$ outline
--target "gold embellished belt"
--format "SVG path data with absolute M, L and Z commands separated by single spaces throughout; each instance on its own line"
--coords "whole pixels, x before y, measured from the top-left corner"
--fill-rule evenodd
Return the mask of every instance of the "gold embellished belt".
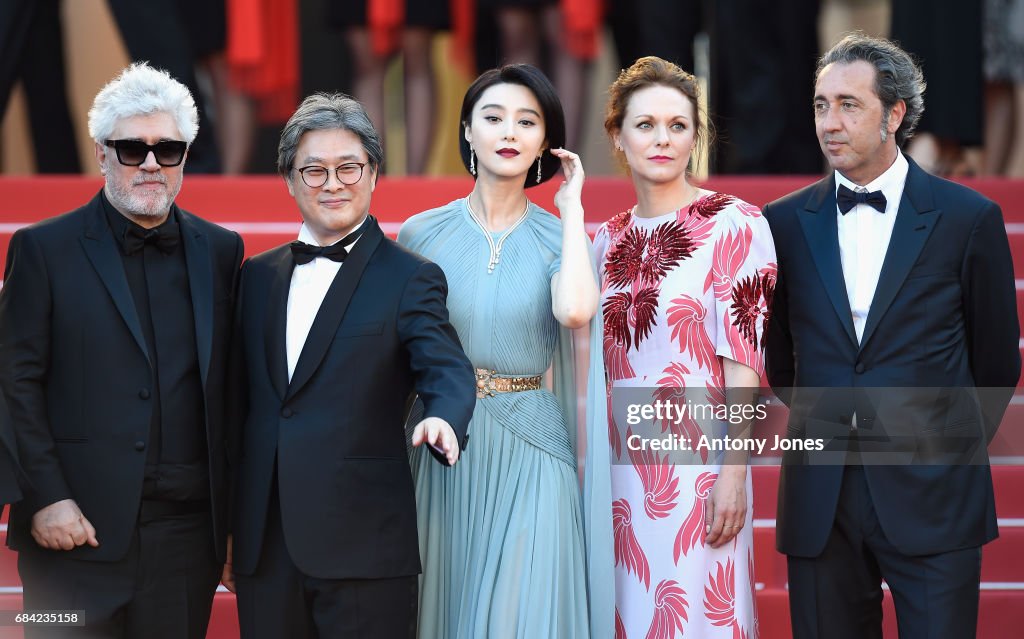
M 527 391 L 540 389 L 542 376 L 514 377 L 499 377 L 495 371 L 477 368 L 475 372 L 476 380 L 476 393 L 478 398 L 493 396 L 497 393 Z

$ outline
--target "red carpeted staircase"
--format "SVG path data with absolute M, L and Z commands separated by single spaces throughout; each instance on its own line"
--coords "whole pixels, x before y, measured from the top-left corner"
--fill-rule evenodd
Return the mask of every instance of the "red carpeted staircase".
M 1018 637 L 1024 624 L 1024 424 L 1024 392 L 1012 402 L 992 448 L 1000 538 L 984 548 L 979 636 L 983 639 Z M 279 177 L 227 178 L 188 176 L 178 201 L 185 208 L 240 232 L 244 236 L 248 256 L 294 239 L 299 226 L 297 209 Z M 761 639 L 786 639 L 790 637 L 785 557 L 774 551 L 775 508 L 779 467 L 770 464 L 753 466 L 755 559 Z M 102 184 L 95 178 L 37 178 L 0 178 L 0 260 L 4 259 L 11 233 L 22 226 L 81 205 L 95 194 Z M 472 186 L 467 179 L 381 179 L 374 196 L 373 212 L 392 237 L 409 214 L 463 197 Z M 1024 319 L 1024 181 L 976 180 L 966 183 L 989 196 L 1002 206 L 1008 229 L 1018 285 L 1018 315 Z M 605 219 L 633 205 L 631 187 L 622 179 L 590 179 L 585 188 L 584 203 L 591 232 Z M 780 178 L 715 178 L 707 187 L 732 194 L 759 206 L 813 181 L 807 177 Z M 21 592 L 15 553 L 0 547 L 0 610 L 21 610 Z M 228 592 L 217 592 L 208 638 L 232 639 L 238 636 L 234 597 Z M 532 199 L 549 210 L 557 184 L 550 183 L 527 192 Z M 897 638 L 893 603 L 887 592 L 885 602 L 885 637 Z M 763 427 L 772 433 L 784 430 L 785 411 L 774 412 Z M 22 637 L 20 628 L 0 625 L 0 639 Z M 0 533 L 6 536 L 6 515 Z

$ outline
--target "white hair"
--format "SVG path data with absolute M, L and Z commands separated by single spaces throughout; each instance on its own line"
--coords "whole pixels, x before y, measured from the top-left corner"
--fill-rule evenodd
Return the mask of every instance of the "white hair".
M 188 144 L 193 143 L 198 131 L 198 111 L 194 100 L 187 87 L 170 76 L 167 71 L 154 68 L 145 62 L 135 62 L 99 91 L 88 114 L 88 125 L 90 136 L 100 145 L 112 135 L 114 129 L 119 121 L 126 118 L 163 112 L 169 114 L 174 120 L 180 133 Z

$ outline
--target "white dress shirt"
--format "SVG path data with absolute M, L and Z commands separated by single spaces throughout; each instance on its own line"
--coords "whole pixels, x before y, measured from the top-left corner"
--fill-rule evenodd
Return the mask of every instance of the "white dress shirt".
M 286 347 L 288 378 L 290 383 L 307 337 L 321 305 L 342 264 L 325 257 L 317 257 L 306 264 L 296 264 L 292 274 L 287 304 Z M 298 235 L 298 240 L 315 246 L 320 245 L 303 222 Z M 347 248 L 350 252 L 357 242 L 358 238 Z
M 882 191 L 887 203 L 883 214 L 867 204 L 859 203 L 844 215 L 837 210 L 838 237 L 842 267 L 854 326 L 858 342 L 861 340 L 884 260 L 888 249 L 907 175 L 909 164 L 899 149 L 894 163 L 882 175 L 863 187 L 852 182 L 839 173 L 835 171 L 836 191 L 841 184 L 854 191 Z

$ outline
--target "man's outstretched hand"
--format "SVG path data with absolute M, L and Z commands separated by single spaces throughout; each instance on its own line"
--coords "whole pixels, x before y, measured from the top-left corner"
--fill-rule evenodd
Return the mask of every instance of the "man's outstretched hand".
M 411 445 L 416 446 L 426 443 L 445 456 L 450 465 L 454 465 L 459 457 L 460 449 L 455 432 L 445 420 L 435 417 L 428 417 L 418 423 L 413 432 Z

